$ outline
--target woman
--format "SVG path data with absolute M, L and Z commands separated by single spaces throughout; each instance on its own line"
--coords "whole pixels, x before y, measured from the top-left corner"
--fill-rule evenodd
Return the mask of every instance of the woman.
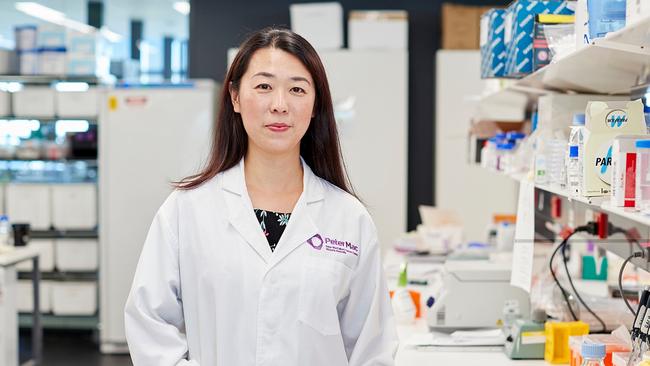
M 393 318 L 386 286 L 383 279 L 376 231 L 369 214 L 353 194 L 343 168 L 329 87 L 323 66 L 316 52 L 306 40 L 288 30 L 266 29 L 252 35 L 241 47 L 225 79 L 211 156 L 205 171 L 182 181 L 158 211 L 145 242 L 125 311 L 127 339 L 135 366 L 209 365 L 214 366 L 264 365 L 283 366 L 392 365 L 396 342 Z

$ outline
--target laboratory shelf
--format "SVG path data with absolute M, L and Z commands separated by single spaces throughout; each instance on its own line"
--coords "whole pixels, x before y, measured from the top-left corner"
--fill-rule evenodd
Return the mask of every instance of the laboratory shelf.
M 68 76 L 32 75 L 6 75 L 2 74 L 4 75 L 0 75 L 0 82 L 16 82 L 24 84 L 48 85 L 54 82 L 84 82 L 90 84 L 99 84 L 100 79 L 94 76 Z
M 97 229 L 87 230 L 58 230 L 54 229 L 52 230 L 31 230 L 30 235 L 31 239 L 97 239 L 99 236 Z
M 91 272 L 41 272 L 41 280 L 50 281 L 67 281 L 90 282 L 94 282 L 98 280 L 98 271 L 93 271 Z M 25 272 L 18 272 L 18 280 L 32 280 L 32 271 L 27 271 Z
M 650 86 L 650 16 L 616 32 L 610 33 L 605 38 L 599 39 L 556 62 L 545 67 L 521 79 L 513 81 L 501 90 L 493 92 L 481 97 L 478 116 L 485 120 L 511 120 L 513 115 L 521 115 L 542 95 L 550 93 L 579 93 L 613 95 L 633 95 L 640 94 Z
M 17 121 L 34 120 L 39 122 L 42 124 L 51 124 L 55 123 L 59 121 L 85 121 L 92 125 L 96 125 L 98 121 L 98 116 L 88 116 L 66 117 L 55 116 L 51 117 L 29 116 L 19 116 L 9 115 L 7 116 L 0 116 L 0 121 L 6 121 L 10 122 Z
M 535 184 L 535 188 L 545 191 L 564 198 L 571 202 L 578 202 L 587 206 L 591 209 L 618 216 L 625 220 L 644 226 L 650 227 L 650 215 L 645 215 L 632 208 L 613 207 L 608 197 L 574 197 L 570 196 L 568 190 L 557 185 L 545 184 Z M 505 175 L 516 181 L 528 180 L 527 174 L 517 173 L 519 174 L 507 174 L 491 170 L 496 173 Z
M 99 323 L 99 315 L 83 316 L 65 316 L 49 314 L 42 314 L 41 317 L 42 326 L 46 329 L 57 329 L 61 330 L 65 329 L 84 330 L 97 330 Z M 19 328 L 31 328 L 32 324 L 32 313 L 19 313 Z

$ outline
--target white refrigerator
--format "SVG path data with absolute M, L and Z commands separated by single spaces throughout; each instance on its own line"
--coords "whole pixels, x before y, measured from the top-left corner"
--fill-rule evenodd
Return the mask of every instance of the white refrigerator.
M 377 227 L 380 243 L 385 250 L 391 247 L 397 237 L 405 232 L 407 217 L 408 105 L 408 55 L 407 51 L 391 50 L 339 50 L 319 52 L 327 73 L 333 100 L 343 155 L 353 187 L 371 214 Z
M 211 81 L 197 80 L 181 85 L 140 86 L 136 85 L 109 88 L 102 103 L 99 122 L 99 152 L 100 238 L 101 256 L 100 279 L 100 330 L 101 350 L 105 353 L 127 353 L 123 311 L 138 260 L 148 229 L 157 210 L 172 190 L 171 182 L 197 172 L 208 157 L 212 127 L 215 116 L 216 85 Z

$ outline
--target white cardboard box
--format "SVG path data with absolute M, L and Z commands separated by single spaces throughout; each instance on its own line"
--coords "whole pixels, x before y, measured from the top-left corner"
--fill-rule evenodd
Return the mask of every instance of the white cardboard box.
M 54 49 L 45 49 L 39 50 L 38 61 L 38 66 L 39 74 L 44 75 L 56 75 L 54 76 L 63 75 L 66 73 L 65 66 L 66 68 L 66 53 L 65 48 L 56 48 Z
M 620 101 L 629 100 L 628 96 L 612 96 L 594 95 L 578 94 L 574 95 L 564 94 L 549 94 L 540 97 L 538 104 L 538 113 L 539 117 L 538 128 L 553 130 L 565 129 L 567 137 L 573 119 L 573 115 L 579 113 L 584 114 L 589 101 Z
M 50 186 L 45 184 L 7 184 L 6 191 L 6 209 L 10 222 L 15 223 L 29 223 L 32 230 L 49 230 L 52 222 L 51 217 L 51 203 Z
M 348 47 L 351 49 L 385 49 L 406 50 L 408 47 L 408 15 L 407 11 L 395 10 L 393 11 L 354 11 L 350 13 L 348 21 Z
M 81 183 L 77 184 L 68 184 L 52 185 L 52 224 L 56 229 L 67 230 L 82 230 L 95 228 L 97 224 L 97 193 L 95 184 L 89 183 Z
M 4 91 L 0 91 L 0 117 L 9 116 L 11 115 L 11 93 Z
M 290 5 L 290 13 L 291 29 L 309 41 L 314 48 L 319 49 L 340 49 L 343 45 L 343 10 L 341 4 L 336 2 L 325 2 L 323 3 L 295 4 Z
M 19 280 L 17 288 L 18 297 L 17 302 L 17 311 L 25 313 L 30 313 L 34 310 L 33 303 L 33 286 L 31 280 Z M 40 281 L 40 295 L 39 300 L 41 313 L 47 313 L 51 312 L 51 289 L 52 281 Z
M 28 86 L 14 93 L 12 98 L 13 112 L 16 117 L 23 117 L 54 118 L 55 114 L 55 89 L 48 87 L 34 87 Z
M 65 92 L 61 91 L 57 92 L 56 103 L 56 113 L 58 117 L 65 118 L 95 118 L 98 114 L 99 105 L 97 88 L 91 86 L 87 91 L 71 92 Z
M 93 282 L 56 282 L 52 284 L 52 312 L 56 315 L 94 315 L 97 310 L 97 285 Z
M 98 241 L 94 239 L 60 239 L 56 241 L 55 260 L 57 269 L 61 271 L 94 271 L 98 269 Z
M 27 246 L 37 248 L 40 254 L 39 259 L 39 267 L 42 272 L 50 272 L 54 270 L 55 264 L 55 247 L 54 240 L 48 239 L 31 239 Z M 21 271 L 31 271 L 33 267 L 32 265 L 32 261 L 24 261 L 17 264 L 16 268 Z

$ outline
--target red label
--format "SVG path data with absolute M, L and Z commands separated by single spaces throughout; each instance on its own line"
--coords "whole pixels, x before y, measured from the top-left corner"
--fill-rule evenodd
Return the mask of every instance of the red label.
M 625 207 L 635 207 L 635 198 L 636 190 L 635 192 L 636 180 L 636 153 L 626 153 L 626 163 L 624 177 L 625 175 L 624 184 L 624 191 Z

